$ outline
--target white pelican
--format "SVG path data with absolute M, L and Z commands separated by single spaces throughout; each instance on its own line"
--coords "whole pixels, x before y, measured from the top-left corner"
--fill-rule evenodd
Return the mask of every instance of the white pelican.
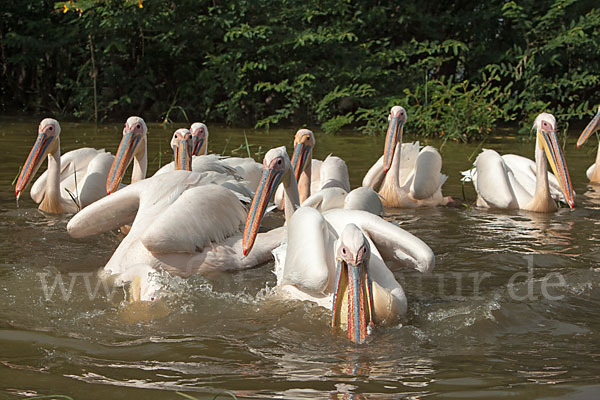
M 299 129 L 295 136 L 293 157 L 291 162 L 298 185 L 299 199 L 302 205 L 308 205 L 321 211 L 344 206 L 344 200 L 350 189 L 349 176 L 346 164 L 342 159 L 336 156 L 328 155 L 324 161 L 312 159 L 312 152 L 316 143 L 313 132 L 307 129 Z M 283 185 L 279 185 L 275 195 L 275 203 L 281 210 L 283 207 Z M 360 198 L 355 194 L 354 199 Z M 381 200 L 372 198 L 377 202 Z
M 600 107 L 599 105 L 597 114 L 594 117 L 586 127 L 578 139 L 577 144 L 577 148 L 584 144 L 590 136 L 600 128 Z M 591 184 L 600 184 L 600 146 L 599 146 L 596 157 L 596 162 L 587 169 L 586 174 Z
M 59 122 L 49 117 L 41 121 L 38 130 L 38 135 L 17 181 L 15 191 L 17 201 L 32 179 L 47 155 L 48 168 L 33 185 L 30 193 L 33 200 L 38 203 L 40 210 L 51 213 L 74 213 L 106 195 L 105 184 L 109 169 L 114 157 L 109 153 L 91 148 L 82 148 L 68 152 L 61 157 L 59 136 L 61 131 Z
M 235 169 L 238 175 L 247 182 L 247 187 L 252 193 L 256 190 L 262 174 L 262 164 L 258 163 L 251 157 L 219 157 L 220 161 L 230 167 Z M 209 133 L 207 127 L 204 123 L 196 122 L 191 125 L 190 129 L 193 139 L 193 148 L 192 152 L 193 156 L 207 155 Z
M 208 138 L 209 134 L 207 126 L 203 123 L 197 122 L 191 125 L 190 131 L 192 135 L 192 155 L 197 156 L 206 155 L 208 146 Z
M 262 165 L 258 163 L 252 158 L 228 157 L 224 157 L 212 154 L 207 155 L 208 141 L 208 130 L 205 124 L 197 122 L 192 124 L 190 130 L 192 138 L 192 145 L 191 170 L 198 172 L 203 172 L 214 171 L 220 173 L 229 174 L 234 171 L 242 180 L 246 181 L 246 188 L 248 193 L 252 194 L 256 189 L 262 173 Z M 177 169 L 172 161 L 160 168 L 154 175 L 159 175 Z
M 408 116 L 402 106 L 393 106 L 390 112 L 388 129 L 386 134 L 384 154 L 370 169 L 364 177 L 362 185 L 378 190 L 382 197 L 384 206 L 388 207 L 407 208 L 430 206 L 445 205 L 452 201 L 451 197 L 443 197 L 441 188 L 448 176 L 440 173 L 442 165 L 442 160 L 438 150 L 430 146 L 421 147 L 418 142 L 402 144 L 403 128 Z
M 173 135 L 171 142 L 171 147 L 174 153 L 174 168 L 177 170 L 185 170 L 192 171 L 192 149 L 194 144 L 191 132 L 188 129 L 182 128 L 176 130 Z
M 143 180 L 146 176 L 147 168 L 147 127 L 145 122 L 141 117 L 133 116 L 127 119 L 122 133 L 123 136 L 120 143 L 113 163 L 110 169 L 109 175 L 106 181 L 106 191 L 110 194 L 118 190 L 121 182 L 130 163 L 133 159 L 133 167 L 131 183 Z
M 243 235 L 243 249 L 245 255 L 252 255 L 254 240 L 269 199 L 279 181 L 284 180 L 286 218 L 287 224 L 287 244 L 273 251 L 276 259 L 276 272 L 278 276 L 278 286 L 287 297 L 313 301 L 320 305 L 333 308 L 333 327 L 349 325 L 348 331 L 350 339 L 359 343 L 364 342 L 369 321 L 384 323 L 394 321 L 406 312 L 407 307 L 405 294 L 384 261 L 393 266 L 409 264 L 423 272 L 431 271 L 435 263 L 433 252 L 424 242 L 395 225 L 366 211 L 337 209 L 322 213 L 310 207 L 300 207 L 295 211 L 299 202 L 295 177 L 286 161 L 285 147 L 268 151 L 263 162 L 265 170 L 248 215 Z M 332 297 L 335 292 L 337 301 L 332 302 Z M 339 269 L 336 280 L 336 261 Z M 344 272 L 349 268 L 351 273 Z
M 176 170 L 136 182 L 93 204 L 68 222 L 67 229 L 72 237 L 78 238 L 109 231 L 133 220 L 130 232 L 122 241 L 104 268 L 103 276 L 114 276 L 117 285 L 136 279 L 138 293 L 132 295 L 133 299 L 152 300 L 158 295 L 154 289 L 158 286 L 149 272 L 155 269 L 163 269 L 171 274 L 186 277 L 196 273 L 209 273 L 213 271 L 237 270 L 253 267 L 269 259 L 272 251 L 281 241 L 282 227 L 257 236 L 257 251 L 248 257 L 243 257 L 240 227 L 246 216 L 245 210 L 234 193 L 221 185 L 235 186 L 237 181 L 227 181 L 230 177 L 214 172 L 197 173 L 192 171 Z
M 533 126 L 536 130 L 535 163 L 527 158 L 511 154 L 502 156 L 492 150 L 485 150 L 480 153 L 474 163 L 473 182 L 478 195 L 477 206 L 484 207 L 506 209 L 519 209 L 537 212 L 551 212 L 556 210 L 557 206 L 553 198 L 564 200 L 572 209 L 574 205 L 574 194 L 566 163 L 556 133 L 556 121 L 553 115 L 546 113 L 540 113 L 536 119 Z M 548 172 L 548 161 L 558 180 Z M 562 193 L 562 197 L 559 196 L 558 187 Z

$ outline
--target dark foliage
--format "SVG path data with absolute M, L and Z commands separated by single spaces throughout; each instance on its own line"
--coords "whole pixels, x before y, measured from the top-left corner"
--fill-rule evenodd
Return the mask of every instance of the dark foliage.
M 446 137 L 464 141 L 484 137 L 498 122 L 518 120 L 526 127 L 536 114 L 547 109 L 561 119 L 581 118 L 600 101 L 600 12 L 596 0 L 458 1 L 452 4 L 436 1 L 377 1 L 309 0 L 304 2 L 281 0 L 200 1 L 196 0 L 83 0 L 57 3 L 51 0 L 8 0 L 0 9 L 0 108 L 5 112 L 47 113 L 86 119 L 120 119 L 133 113 L 152 118 L 184 120 L 188 118 L 268 129 L 278 124 L 321 126 L 328 132 L 351 126 L 370 134 L 383 133 L 388 108 L 395 103 L 407 107 L 410 131 L 421 135 Z

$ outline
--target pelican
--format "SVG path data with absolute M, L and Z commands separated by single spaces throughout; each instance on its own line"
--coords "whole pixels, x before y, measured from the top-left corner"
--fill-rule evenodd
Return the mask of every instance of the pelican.
M 283 227 L 257 235 L 257 251 L 248 257 L 243 257 L 240 227 L 246 216 L 246 211 L 235 194 L 223 186 L 238 184 L 231 177 L 213 172 L 200 173 L 183 170 L 176 170 L 136 182 L 97 202 L 68 222 L 67 229 L 72 238 L 80 238 L 108 231 L 133 221 L 130 232 L 122 241 L 103 269 L 102 276 L 113 277 L 117 284 L 135 281 L 138 293 L 132 294 L 132 298 L 146 301 L 155 299 L 158 294 L 156 288 L 161 286 L 153 279 L 152 270 L 161 269 L 173 275 L 187 277 L 193 274 L 250 268 L 268 260 L 272 249 L 279 245 Z M 190 143 L 184 136 L 176 135 L 178 140 Z
M 577 144 L 577 148 L 584 144 L 590 136 L 600 128 L 600 105 L 598 108 L 598 112 L 586 127 L 578 139 Z M 598 150 L 595 163 L 593 164 L 587 169 L 586 174 L 591 184 L 600 184 L 600 146 Z
M 246 183 L 248 190 L 254 193 L 259 183 L 262 172 L 262 165 L 250 157 L 219 157 L 220 161 L 230 167 L 236 170 L 236 172 Z M 207 126 L 203 123 L 197 122 L 192 124 L 190 128 L 193 138 L 193 149 L 192 154 L 195 156 L 207 155 L 209 133 Z
M 246 188 L 250 198 L 258 185 L 262 171 L 262 165 L 258 163 L 252 158 L 230 157 L 224 157 L 212 154 L 207 155 L 208 141 L 208 127 L 203 123 L 196 122 L 191 125 L 190 130 L 192 138 L 192 145 L 191 170 L 198 172 L 216 171 L 214 172 L 229 174 L 235 171 L 236 175 L 246 182 Z M 176 169 L 174 162 L 165 165 L 158 170 L 154 175 L 159 175 Z
M 294 136 L 294 149 L 291 162 L 299 189 L 300 199 L 301 203 L 308 198 L 311 193 L 317 191 L 319 187 L 320 172 L 323 161 L 312 159 L 312 153 L 316 143 L 316 139 L 313 132 L 307 129 L 299 129 Z M 283 186 L 280 185 L 275 194 L 274 202 L 280 210 L 283 208 Z
M 192 155 L 196 156 L 205 155 L 207 154 L 209 132 L 207 127 L 204 123 L 196 122 L 191 125 L 190 130 L 192 137 L 193 142 L 192 146 Z
M 192 150 L 194 143 L 192 135 L 188 129 L 183 128 L 175 131 L 171 141 L 171 147 L 174 153 L 174 166 L 175 170 L 185 170 L 192 171 Z
M 298 185 L 299 199 L 302 205 L 308 205 L 321 211 L 344 206 L 344 200 L 350 190 L 349 176 L 346 164 L 342 159 L 336 156 L 328 155 L 324 161 L 312 159 L 312 152 L 316 143 L 313 132 L 307 129 L 301 129 L 295 134 L 293 158 L 291 162 Z M 279 209 L 283 208 L 283 185 L 280 185 L 275 195 L 275 203 Z M 370 200 L 380 201 L 372 198 Z
M 34 145 L 31 150 L 17 181 L 15 191 L 17 202 L 43 162 L 46 155 L 48 160 L 48 168 L 33 185 L 30 193 L 33 200 L 39 204 L 39 210 L 50 213 L 75 213 L 84 207 L 107 195 L 104 184 L 114 157 L 108 152 L 91 148 L 82 148 L 68 152 L 61 156 L 59 135 L 61 131 L 59 123 L 55 119 L 47 118 L 41 121 L 38 130 L 38 136 Z
M 280 292 L 287 297 L 302 300 L 309 300 L 333 310 L 332 326 L 347 329 L 350 340 L 359 343 L 363 343 L 370 323 L 391 323 L 406 313 L 407 307 L 406 297 L 402 288 L 395 279 L 388 266 L 396 267 L 408 264 L 423 272 L 431 272 L 435 263 L 433 252 L 424 242 L 395 225 L 367 211 L 338 209 L 322 213 L 311 207 L 296 207 L 299 202 L 295 177 L 291 172 L 291 165 L 286 163 L 287 155 L 284 148 L 271 149 L 265 156 L 263 176 L 247 217 L 243 235 L 243 249 L 245 255 L 252 255 L 254 239 L 257 233 L 269 199 L 279 181 L 283 180 L 285 193 L 285 209 L 287 225 L 287 242 L 273 251 L 276 262 L 275 268 Z
M 554 116 L 548 113 L 541 113 L 536 118 L 533 127 L 536 131 L 535 163 L 527 158 L 511 154 L 502 156 L 492 150 L 485 150 L 480 153 L 474 163 L 473 182 L 478 196 L 477 205 L 481 207 L 505 209 L 518 209 L 537 212 L 551 212 L 556 211 L 557 205 L 553 199 L 561 199 L 573 209 L 574 203 L 574 194 L 566 163 L 556 133 L 556 121 Z M 557 178 L 548 172 L 548 161 Z
M 363 179 L 362 185 L 378 190 L 382 197 L 384 207 L 409 208 L 445 205 L 452 201 L 452 197 L 443 197 L 441 188 L 448 176 L 440 173 L 442 165 L 442 160 L 438 151 L 430 146 L 421 147 L 418 142 L 402 144 L 403 128 L 407 120 L 406 110 L 400 106 L 393 106 L 388 117 L 389 123 L 385 141 L 384 155 L 372 166 Z
M 130 163 L 133 159 L 133 167 L 131 183 L 143 180 L 145 178 L 147 170 L 147 127 L 145 122 L 141 117 L 131 116 L 127 120 L 123 129 L 123 135 L 106 181 L 106 190 L 108 194 L 113 193 L 119 189 L 121 182 Z

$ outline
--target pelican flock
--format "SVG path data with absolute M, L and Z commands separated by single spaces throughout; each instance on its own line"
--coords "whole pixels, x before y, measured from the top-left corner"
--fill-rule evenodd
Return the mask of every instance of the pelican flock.
M 416 143 L 403 143 L 403 131 L 407 118 L 406 109 L 396 105 L 390 110 L 383 154 L 367 172 L 360 187 L 351 190 L 349 168 L 343 159 L 331 154 L 321 161 L 312 158 L 317 139 L 310 129 L 296 131 L 291 159 L 284 146 L 269 149 L 260 164 L 252 158 L 226 157 L 208 153 L 208 128 L 204 123 L 196 122 L 174 132 L 170 143 L 174 160 L 148 178 L 147 125 L 141 117 L 127 118 L 115 156 L 105 151 L 86 148 L 71 151 L 61 156 L 59 137 L 61 129 L 57 120 L 46 118 L 40 123 L 37 137 L 16 183 L 15 193 L 17 201 L 47 157 L 49 167 L 32 186 L 31 197 L 45 213 L 75 213 L 68 223 L 66 231 L 74 238 L 82 238 L 130 225 L 129 230 L 101 271 L 101 276 L 118 285 L 129 286 L 130 300 L 151 301 L 161 296 L 163 288 L 156 275 L 157 270 L 182 277 L 219 271 L 235 271 L 255 267 L 273 260 L 277 283 L 272 294 L 284 300 L 310 301 L 331 310 L 331 330 L 344 332 L 354 343 L 364 343 L 376 326 L 397 323 L 408 311 L 408 299 L 394 273 L 408 268 L 429 274 L 435 266 L 435 252 L 422 240 L 396 224 L 384 219 L 385 209 L 443 206 L 453 202 L 452 198 L 443 196 L 442 187 L 448 177 L 442 173 L 442 158 L 437 149 Z M 563 152 L 558 140 L 555 117 L 542 112 L 533 123 L 536 135 L 535 161 L 513 154 L 500 155 L 495 150 L 485 149 L 478 155 L 471 170 L 464 173 L 473 182 L 477 195 L 477 206 L 486 208 L 513 209 L 545 213 L 557 210 L 557 202 L 563 202 L 573 209 L 575 196 Z M 273 201 L 283 212 L 285 221 L 282 226 L 266 231 L 261 227 L 264 215 L 274 208 Z M 579 137 L 577 148 L 600 128 L 600 106 L 598 112 Z M 600 148 L 595 162 L 586 172 L 591 183 L 600 183 Z M 134 162 L 130 185 L 121 184 L 128 167 Z

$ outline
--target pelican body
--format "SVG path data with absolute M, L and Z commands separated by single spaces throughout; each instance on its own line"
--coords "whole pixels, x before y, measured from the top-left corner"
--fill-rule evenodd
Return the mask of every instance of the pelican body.
M 370 212 L 359 210 L 335 209 L 322 213 L 311 207 L 298 207 L 299 199 L 297 183 L 285 147 L 268 151 L 263 162 L 264 172 L 247 217 L 243 235 L 243 250 L 245 255 L 253 255 L 254 241 L 269 200 L 279 182 L 283 181 L 287 232 L 287 242 L 273 251 L 276 262 L 275 268 L 280 291 L 284 296 L 301 300 L 309 300 L 333 310 L 332 325 L 335 329 L 341 328 L 348 331 L 349 338 L 356 343 L 363 343 L 373 323 L 382 323 L 394 321 L 405 313 L 407 308 L 405 294 L 388 267 L 403 264 L 410 264 L 423 271 L 430 271 L 434 266 L 435 258 L 430 248 L 419 239 Z
M 578 139 L 577 144 L 577 148 L 583 145 L 587 140 L 593 133 L 598 131 L 600 127 L 600 105 L 596 114 L 583 131 Z M 600 184 L 600 146 L 599 146 L 596 157 L 595 163 L 593 164 L 587 169 L 586 174 L 591 184 L 597 185 Z
M 535 163 L 523 157 L 511 154 L 502 156 L 492 150 L 485 150 L 479 154 L 474 164 L 473 183 L 478 195 L 477 205 L 481 207 L 504 209 L 518 209 L 542 213 L 556 211 L 557 205 L 554 199 L 559 199 L 567 203 L 571 209 L 574 205 L 574 194 L 566 163 L 556 133 L 556 120 L 551 114 L 541 113 L 533 123 L 536 130 Z M 548 173 L 548 163 L 549 163 L 555 175 Z
M 384 206 L 398 208 L 409 208 L 445 205 L 453 200 L 449 197 L 443 197 L 441 188 L 448 176 L 441 174 L 442 159 L 437 149 L 430 146 L 421 147 L 418 142 L 402 144 L 403 128 L 407 120 L 406 110 L 400 106 L 393 106 L 390 112 L 388 129 L 386 135 L 384 153 L 380 159 L 372 166 L 363 179 L 362 185 L 373 188 L 381 195 Z
M 106 195 L 105 184 L 109 170 L 114 158 L 110 153 L 92 148 L 82 148 L 68 152 L 61 157 L 59 136 L 61 131 L 59 122 L 49 117 L 41 121 L 38 130 L 38 136 L 32 148 L 16 183 L 15 192 L 18 201 L 22 193 L 26 189 L 47 156 L 48 162 L 48 168 L 33 185 L 30 193 L 33 200 L 39 204 L 39 210 L 50 213 L 74 213 Z
M 154 300 L 159 286 L 150 272 L 160 268 L 173 275 L 187 277 L 193 274 L 249 268 L 269 259 L 271 250 L 279 245 L 281 233 L 276 230 L 258 235 L 258 250 L 250 257 L 243 257 L 240 228 L 246 217 L 246 212 L 232 188 L 238 184 L 234 176 L 211 171 L 202 173 L 190 171 L 192 140 L 190 132 L 185 128 L 175 132 L 171 143 L 175 154 L 175 170 L 135 182 L 95 203 L 68 223 L 67 230 L 72 237 L 78 238 L 105 232 L 131 222 L 130 231 L 117 248 L 103 269 L 103 276 L 112 276 L 118 285 L 136 281 L 137 292 L 131 295 L 133 299 Z

